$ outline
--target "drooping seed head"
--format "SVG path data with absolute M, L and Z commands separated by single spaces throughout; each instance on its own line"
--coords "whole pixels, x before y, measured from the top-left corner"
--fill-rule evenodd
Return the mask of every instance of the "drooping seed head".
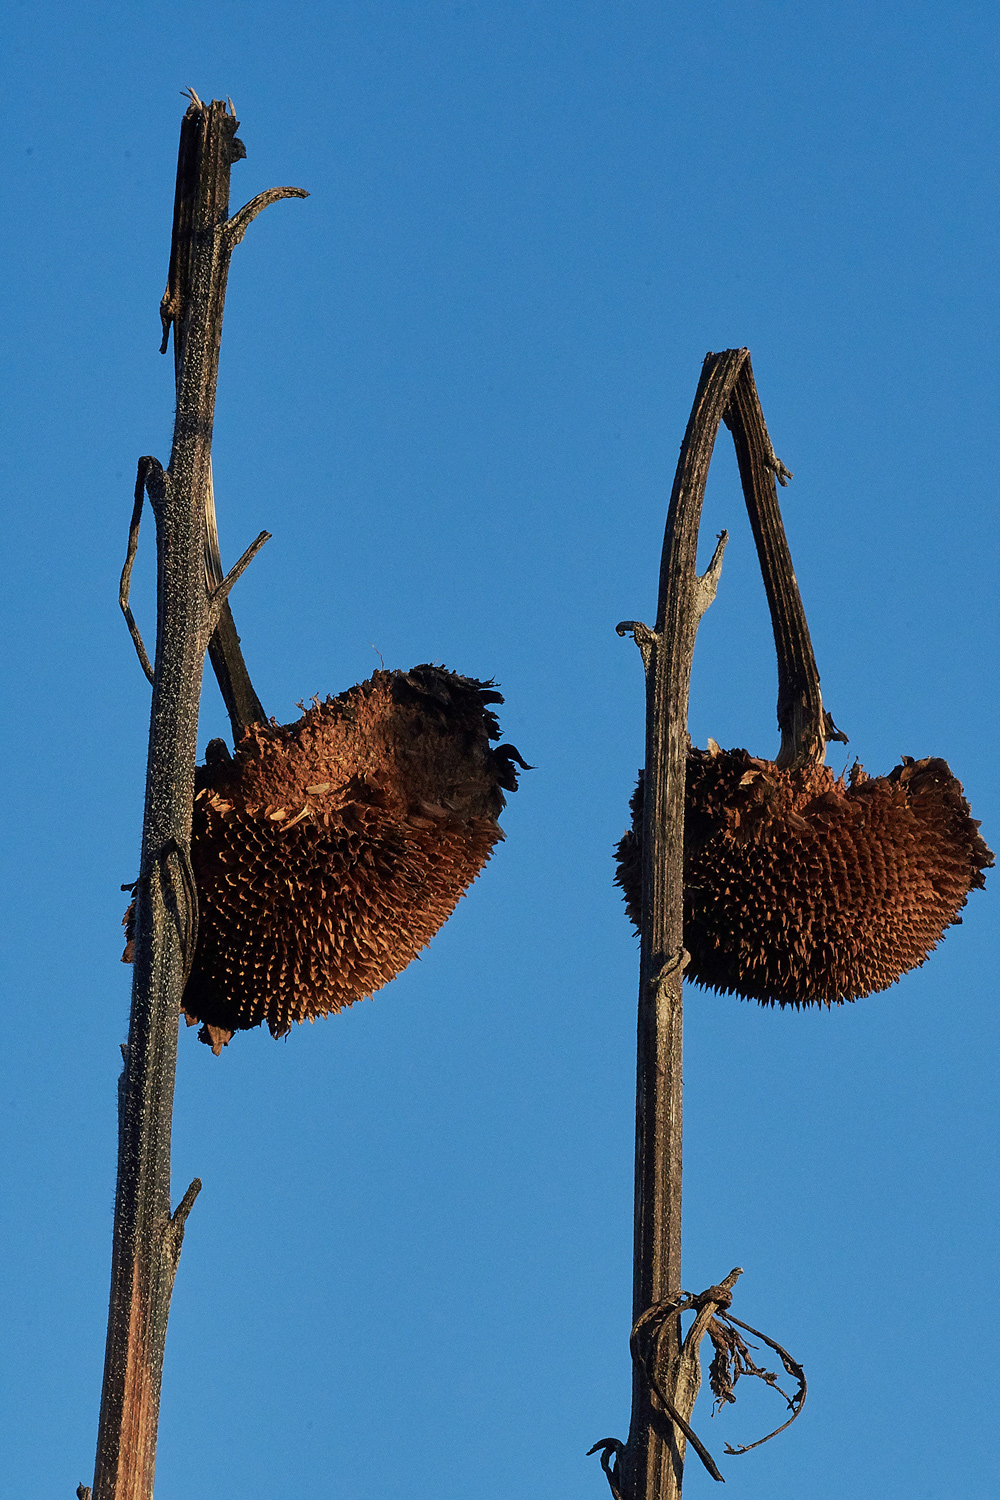
M 217 1053 L 233 1032 L 266 1022 L 275 1037 L 288 1033 L 292 1023 L 338 1011 L 384 986 L 410 962 L 442 925 L 503 836 L 497 820 L 523 762 L 511 746 L 490 747 L 500 732 L 491 705 L 504 701 L 491 685 L 424 664 L 407 673 L 382 671 L 336 698 L 317 701 L 293 725 L 252 725 L 231 758 L 215 753 L 197 773 L 191 856 L 199 893 L 199 932 L 195 960 L 184 997 L 184 1014 Z
M 686 782 L 684 943 L 691 956 L 687 976 L 709 988 L 773 1005 L 838 1004 L 883 990 L 926 959 L 964 907 L 969 891 L 985 886 L 983 871 L 994 863 L 958 782 L 943 759 L 905 760 L 886 777 L 870 778 L 857 765 L 846 780 L 821 765 L 788 772 L 743 750 L 722 751 L 690 751 Z M 642 777 L 632 799 L 633 827 L 619 843 L 617 883 L 624 889 L 628 914 L 638 927 L 641 901 Z

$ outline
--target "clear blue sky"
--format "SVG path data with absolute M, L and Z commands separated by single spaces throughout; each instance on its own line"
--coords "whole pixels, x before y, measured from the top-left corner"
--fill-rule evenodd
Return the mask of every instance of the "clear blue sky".
M 991 3 L 507 3 L 221 3 L 10 3 L 2 29 L 7 126 L 2 287 L 9 358 L 2 389 L 5 886 L 3 1490 L 15 1500 L 65 1500 L 91 1471 L 104 1341 L 115 1172 L 115 1087 L 130 998 L 118 924 L 138 855 L 149 694 L 116 606 L 137 455 L 169 456 L 173 362 L 157 353 L 183 87 L 235 101 L 249 158 L 233 171 L 233 205 L 278 182 L 311 190 L 255 222 L 232 265 L 214 454 L 223 556 L 230 562 L 264 526 L 274 537 L 235 590 L 233 607 L 260 697 L 284 721 L 303 697 L 342 690 L 375 668 L 433 660 L 502 683 L 504 733 L 536 767 L 506 812 L 507 843 L 422 959 L 373 1001 L 276 1042 L 241 1035 L 218 1061 L 186 1031 L 179 1041 L 174 1196 L 198 1173 L 206 1185 L 190 1222 L 170 1322 L 159 1451 L 157 1500 L 589 1500 L 608 1495 L 590 1443 L 628 1428 L 636 945 L 610 879 L 643 739 L 640 660 L 614 623 L 653 614 L 660 539 L 676 454 L 705 351 L 748 344 L 776 451 L 797 477 L 781 497 L 829 706 L 869 772 L 889 771 L 901 753 L 947 757 L 997 848 L 997 13 Z M 997 1277 L 997 879 L 927 965 L 887 993 L 828 1014 L 779 1014 L 691 989 L 687 999 L 685 1283 L 698 1290 L 741 1263 L 738 1315 L 778 1336 L 807 1366 L 811 1397 L 796 1428 L 755 1454 L 724 1460 L 722 1442 L 754 1439 L 772 1416 L 765 1391 L 698 1425 L 742 1500 L 993 1500 L 1000 1493 L 992 1355 L 977 1346 Z M 731 529 L 722 585 L 699 639 L 692 704 L 693 737 L 774 752 L 774 650 L 728 438 L 712 473 L 702 537 Z M 152 537 L 144 535 L 134 599 L 151 633 Z M 200 742 L 228 728 L 212 681 L 206 683 Z M 684 1493 L 715 1493 L 696 1463 Z

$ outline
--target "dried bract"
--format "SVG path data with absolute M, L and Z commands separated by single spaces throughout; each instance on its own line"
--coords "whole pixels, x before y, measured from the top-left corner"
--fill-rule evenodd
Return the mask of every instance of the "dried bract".
M 942 759 L 904 760 L 887 777 L 869 778 L 857 764 L 847 779 L 818 764 L 789 772 L 739 749 L 726 752 L 714 748 L 688 753 L 685 828 L 685 945 L 691 956 L 687 976 L 709 988 L 773 1005 L 840 1004 L 885 989 L 926 959 L 951 924 L 957 924 L 970 890 L 984 887 L 983 871 L 994 863 L 956 778 Z M 638 927 L 641 901 L 642 776 L 632 800 L 633 827 L 619 843 L 617 883 L 624 889 L 628 914 Z

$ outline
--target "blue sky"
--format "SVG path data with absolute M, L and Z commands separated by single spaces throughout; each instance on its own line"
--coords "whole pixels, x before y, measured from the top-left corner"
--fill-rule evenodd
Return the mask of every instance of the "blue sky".
M 4 1355 L 3 1475 L 18 1500 L 67 1495 L 91 1472 L 105 1328 L 115 1170 L 115 1082 L 129 1014 L 119 887 L 136 876 L 149 694 L 116 606 L 137 455 L 169 456 L 173 362 L 157 355 L 182 89 L 235 100 L 249 157 L 233 171 L 233 206 L 278 182 L 310 190 L 255 222 L 232 265 L 220 375 L 214 463 L 223 556 L 230 563 L 263 527 L 274 535 L 232 596 L 251 671 L 266 709 L 287 722 L 301 699 L 428 659 L 502 684 L 504 733 L 534 766 L 503 818 L 508 840 L 423 958 L 373 1000 L 279 1042 L 252 1032 L 216 1059 L 186 1031 L 180 1039 L 174 1151 L 176 1197 L 195 1173 L 206 1183 L 189 1225 L 167 1341 L 157 1500 L 294 1497 L 583 1500 L 608 1494 L 590 1443 L 628 1428 L 636 946 L 610 878 L 643 741 L 640 661 L 614 623 L 653 615 L 660 541 L 674 463 L 705 351 L 748 344 L 775 449 L 797 477 L 781 498 L 829 708 L 852 739 L 830 757 L 887 772 L 902 754 L 948 758 L 995 848 L 1000 835 L 996 788 L 997 12 L 987 4 L 567 3 L 22 4 L 4 18 L 7 232 L 0 250 L 9 360 L 2 378 L 5 740 Z M 794 1430 L 743 1459 L 720 1454 L 768 1425 L 765 1391 L 696 1424 L 744 1500 L 991 1500 L 998 1492 L 995 1397 L 974 1344 L 997 1272 L 997 885 L 992 880 L 928 964 L 888 992 L 829 1014 L 784 1015 L 690 989 L 686 1009 L 685 1283 L 698 1290 L 741 1263 L 738 1315 L 776 1335 L 807 1367 L 810 1401 Z M 722 434 L 702 525 L 705 556 L 723 524 L 733 538 L 694 661 L 692 735 L 774 752 L 774 649 L 732 455 Z M 152 537 L 144 535 L 133 600 L 152 634 Z M 199 743 L 229 727 L 209 679 Z M 708 1495 L 713 1481 L 692 1464 L 685 1494 Z

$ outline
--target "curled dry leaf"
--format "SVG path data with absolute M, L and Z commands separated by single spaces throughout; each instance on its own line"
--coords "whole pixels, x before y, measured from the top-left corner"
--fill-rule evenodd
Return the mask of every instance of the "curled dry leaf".
M 943 759 L 906 759 L 885 777 L 868 777 L 857 764 L 846 779 L 821 764 L 786 771 L 739 748 L 727 752 L 713 747 L 688 753 L 685 828 L 685 945 L 692 957 L 686 974 L 703 986 L 773 1005 L 840 1004 L 886 988 L 926 959 L 951 924 L 957 924 L 970 891 L 985 886 L 983 871 L 994 863 L 958 782 Z M 641 901 L 642 776 L 632 799 L 632 828 L 618 844 L 618 876 L 631 920 L 638 926 Z
M 266 1022 L 275 1037 L 288 1033 L 292 1023 L 338 1011 L 379 989 L 406 967 L 440 928 L 503 836 L 497 819 L 524 763 L 513 746 L 490 747 L 500 732 L 491 705 L 504 701 L 493 685 L 424 664 L 407 673 L 378 671 L 365 683 L 310 707 L 293 725 L 252 725 L 230 758 L 214 753 L 197 773 L 191 854 L 199 895 L 199 939 L 183 1005 L 189 1024 L 202 1023 L 201 1036 L 217 1053 L 234 1032 Z

